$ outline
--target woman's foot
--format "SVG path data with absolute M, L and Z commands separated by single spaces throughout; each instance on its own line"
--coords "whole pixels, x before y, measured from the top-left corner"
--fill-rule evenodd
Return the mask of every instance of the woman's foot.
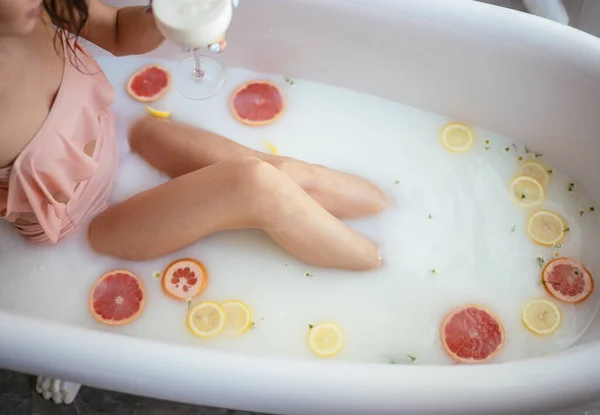
M 255 151 L 223 137 L 186 124 L 144 116 L 134 124 L 130 133 L 131 150 L 137 153 L 155 168 L 173 177 L 177 177 L 232 158 L 240 158 L 255 157 L 274 166 L 285 173 L 330 213 L 339 218 L 354 218 L 375 214 L 389 206 L 391 200 L 383 191 L 373 184 L 357 176 L 286 157 L 278 156 Z

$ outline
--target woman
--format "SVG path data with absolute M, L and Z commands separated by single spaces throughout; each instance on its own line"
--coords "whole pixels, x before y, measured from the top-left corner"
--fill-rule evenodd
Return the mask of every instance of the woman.
M 376 213 L 389 204 L 389 199 L 381 190 L 360 178 L 292 159 L 255 152 L 217 135 L 173 122 L 144 118 L 133 126 L 130 139 L 132 149 L 158 169 L 174 177 L 170 181 L 133 197 L 116 206 L 108 207 L 107 202 L 116 174 L 118 154 L 112 115 L 109 108 L 114 96 L 114 91 L 94 59 L 77 41 L 80 35 L 117 56 L 147 53 L 164 41 L 150 13 L 143 7 L 112 8 L 96 0 L 47 0 L 42 4 L 33 0 L 0 0 L 0 73 L 6 81 L 0 86 L 0 200 L 0 217 L 10 221 L 23 236 L 31 241 L 56 243 L 75 230 L 87 219 L 93 217 L 89 230 L 90 244 L 97 252 L 129 260 L 145 260 L 170 253 L 215 232 L 243 228 L 261 228 L 285 250 L 312 265 L 360 270 L 378 267 L 381 261 L 375 244 L 346 226 L 338 218 L 358 217 Z

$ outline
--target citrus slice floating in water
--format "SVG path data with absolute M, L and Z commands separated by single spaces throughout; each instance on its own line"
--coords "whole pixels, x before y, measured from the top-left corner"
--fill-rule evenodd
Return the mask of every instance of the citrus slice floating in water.
M 448 354 L 457 361 L 463 363 L 482 363 L 488 361 L 499 353 L 505 343 L 505 334 L 503 326 L 499 318 L 490 311 L 480 305 L 469 304 L 458 308 L 449 313 L 441 324 L 440 333 L 442 345 Z
M 186 258 L 178 260 L 170 264 L 163 273 L 162 284 L 164 291 L 169 295 L 178 299 L 184 300 L 198 296 L 205 290 L 208 283 L 208 274 L 202 263 L 193 259 Z
M 342 331 L 336 324 L 324 322 L 313 326 L 309 329 L 308 344 L 312 352 L 318 356 L 323 357 L 331 357 L 338 353 L 342 350 L 344 343 L 344 336 Z
M 442 128 L 440 135 L 440 139 L 444 147 L 450 151 L 456 153 L 462 153 L 471 149 L 475 141 L 475 137 L 474 133 L 470 127 L 464 124 L 458 123 L 451 123 Z
M 526 304 L 522 311 L 522 321 L 526 328 L 535 334 L 540 335 L 548 335 L 553 333 L 562 325 L 562 315 L 558 307 L 550 301 L 545 299 L 535 299 Z
M 89 297 L 89 308 L 95 319 L 102 323 L 110 325 L 124 325 L 136 319 L 142 313 L 145 303 L 145 292 L 144 287 L 141 281 L 137 276 L 130 272 L 125 270 L 116 270 L 107 273 L 100 277 L 91 290 Z
M 542 281 L 545 288 L 548 293 L 559 300 L 568 303 L 578 303 L 583 301 L 592 294 L 594 287 L 594 283 L 591 273 L 582 265 L 576 260 L 569 258 L 556 258 L 547 263 L 542 272 Z
M 268 142 L 267 141 L 266 145 L 272 153 L 272 154 L 277 155 L 279 155 L 279 153 L 277 149 L 272 143 Z
M 533 213 L 528 220 L 526 230 L 529 237 L 536 243 L 543 246 L 553 246 L 561 242 L 565 235 L 566 226 L 564 221 L 561 216 L 554 212 L 546 210 L 541 210 Z
M 126 87 L 128 94 L 135 100 L 143 102 L 152 102 L 157 100 L 164 96 L 171 88 L 171 76 L 168 70 L 158 65 L 152 64 L 138 69 L 128 80 Z
M 518 176 L 513 179 L 510 184 L 510 193 L 519 206 L 526 208 L 532 208 L 540 205 L 545 200 L 545 192 L 541 183 L 533 177 L 527 176 Z
M 221 305 L 226 315 L 226 320 L 225 331 L 235 335 L 241 334 L 247 331 L 250 327 L 252 323 L 252 314 L 251 310 L 247 305 L 240 301 L 234 300 L 223 302 Z
M 212 302 L 201 302 L 193 307 L 188 313 L 187 322 L 188 327 L 196 336 L 205 338 L 214 337 L 223 331 L 226 323 L 226 315 L 224 309 L 219 304 Z
M 151 115 L 157 118 L 167 119 L 171 116 L 171 112 L 156 109 L 149 106 L 145 106 L 146 111 Z
M 533 161 L 529 160 L 531 161 L 526 161 L 520 164 L 518 171 L 519 175 L 531 177 L 536 180 L 546 189 L 550 179 L 550 175 L 547 170 L 545 166 L 541 163 L 537 161 Z
M 254 126 L 258 126 L 270 124 L 279 119 L 283 114 L 285 110 L 285 100 L 281 89 L 276 85 L 268 81 L 260 80 L 247 82 L 239 87 L 232 95 L 230 101 L 230 109 L 237 120 L 247 125 Z

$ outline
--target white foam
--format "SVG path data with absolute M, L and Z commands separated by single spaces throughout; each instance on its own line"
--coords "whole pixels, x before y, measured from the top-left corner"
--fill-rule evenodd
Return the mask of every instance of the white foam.
M 438 327 L 445 314 L 455 305 L 472 302 L 487 306 L 503 319 L 508 341 L 497 362 L 542 355 L 566 348 L 583 332 L 595 313 L 599 298 L 598 292 L 579 306 L 559 304 L 564 316 L 563 326 L 555 335 L 543 338 L 531 334 L 520 324 L 520 311 L 528 299 L 547 296 L 539 282 L 538 255 L 550 260 L 553 250 L 533 245 L 523 230 L 528 213 L 511 202 L 506 191 L 507 181 L 517 172 L 517 154 L 509 140 L 476 128 L 477 146 L 467 155 L 453 155 L 442 148 L 437 135 L 448 119 L 396 103 L 342 89 L 297 80 L 291 88 L 281 76 L 258 74 L 238 69 L 228 69 L 225 90 L 212 100 L 197 102 L 187 100 L 174 91 L 154 106 L 172 111 L 176 119 L 218 132 L 250 147 L 266 151 L 265 141 L 275 144 L 279 153 L 362 175 L 378 184 L 394 198 L 394 207 L 375 217 L 347 222 L 381 244 L 385 265 L 378 271 L 359 273 L 317 269 L 294 260 L 258 231 L 237 231 L 214 235 L 168 257 L 141 263 L 126 263 L 98 256 L 89 251 L 83 231 L 53 247 L 28 246 L 4 223 L 0 235 L 0 309 L 96 329 L 171 342 L 257 354 L 311 357 L 306 345 L 307 326 L 323 320 L 338 322 L 347 336 L 346 346 L 337 359 L 378 362 L 410 363 L 409 353 L 425 364 L 450 363 L 438 342 Z M 214 300 L 241 299 L 253 308 L 256 327 L 241 338 L 196 339 L 185 327 L 187 304 L 165 297 L 153 272 L 162 270 L 170 261 L 183 256 L 194 256 L 205 263 L 210 273 L 210 286 L 201 299 Z M 122 163 L 112 200 L 118 201 L 166 180 L 129 152 L 126 142 L 127 126 L 145 110 L 126 96 L 123 86 L 128 75 L 148 61 L 138 58 L 100 59 L 117 92 L 114 110 L 117 114 Z M 95 321 L 87 310 L 87 292 L 101 273 L 124 266 L 142 277 L 147 289 L 147 308 L 138 320 L 124 327 L 106 327 Z M 582 188 L 566 192 L 571 178 L 554 168 L 545 206 L 564 215 L 571 229 L 560 253 L 581 257 L 593 273 L 600 265 L 594 250 L 600 243 L 598 215 L 588 211 L 590 200 Z M 284 86 L 289 105 L 287 113 L 276 125 L 251 129 L 233 120 L 228 109 L 229 94 L 243 81 L 255 78 L 269 78 Z M 172 69 L 176 62 L 161 62 Z M 489 150 L 485 150 L 485 140 L 490 140 Z

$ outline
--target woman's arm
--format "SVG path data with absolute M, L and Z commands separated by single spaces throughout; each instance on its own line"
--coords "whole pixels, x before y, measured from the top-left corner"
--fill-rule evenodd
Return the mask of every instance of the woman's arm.
M 117 8 L 106 5 L 99 0 L 89 0 L 89 19 L 82 31 L 81 36 L 116 56 L 135 55 L 143 54 L 152 51 L 163 42 L 164 38 L 157 28 L 152 12 L 148 12 L 146 6 L 141 6 Z

